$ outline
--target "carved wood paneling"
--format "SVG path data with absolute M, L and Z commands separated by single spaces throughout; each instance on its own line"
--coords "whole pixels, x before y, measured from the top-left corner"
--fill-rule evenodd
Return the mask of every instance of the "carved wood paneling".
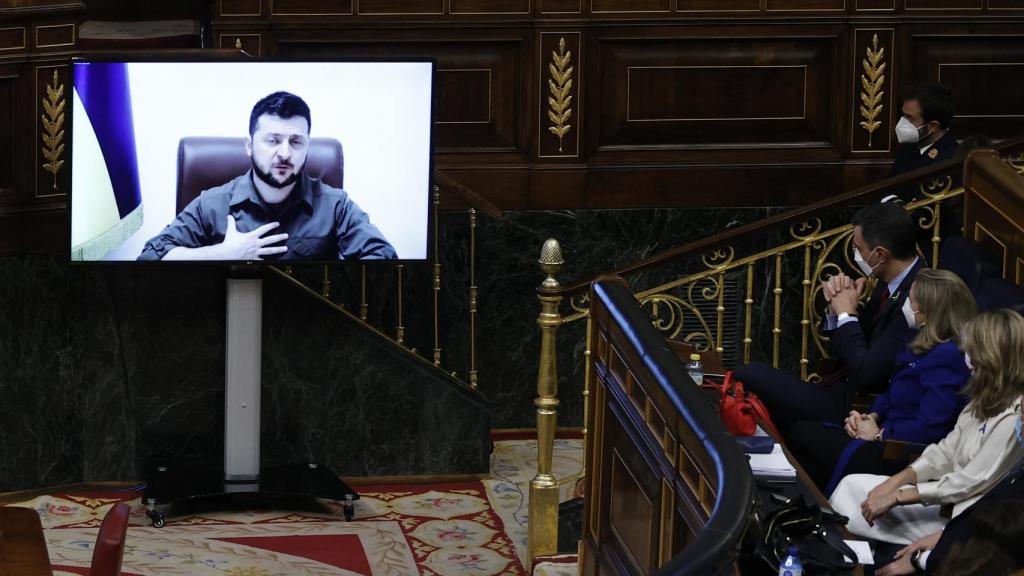
M 23 49 L 27 47 L 26 30 L 26 26 L 16 26 L 12 27 L 0 27 L 0 55 L 7 51 Z
M 543 15 L 574 14 L 580 14 L 583 9 L 583 4 L 584 0 L 537 0 L 539 4 L 539 12 Z
M 224 33 L 219 35 L 218 40 L 219 47 L 223 49 L 235 50 L 239 50 L 243 51 L 247 54 L 257 57 L 262 56 L 262 35 L 258 33 L 239 33 L 235 34 L 229 33 Z
M 450 13 L 454 15 L 461 14 L 528 14 L 532 11 L 531 0 L 448 0 L 450 4 Z
M 904 0 L 904 5 L 906 10 L 974 10 L 981 11 L 984 7 L 984 0 Z
M 846 11 L 846 0 L 766 0 L 766 11 L 770 12 L 777 11 Z
M 997 27 L 976 30 L 969 34 L 957 34 L 932 27 L 911 30 L 903 51 L 911 81 L 940 81 L 952 89 L 957 104 L 952 131 L 957 138 L 981 133 L 993 138 L 1008 138 L 1024 132 L 1024 111 L 1019 94 L 1024 93 L 1024 37 L 1017 28 Z
M 670 12 L 672 6 L 672 0 L 590 0 L 591 8 L 591 12 L 596 14 L 607 13 L 613 14 Z
M 832 73 L 836 68 L 836 38 L 786 38 L 764 36 L 739 39 L 715 38 L 656 38 L 640 40 L 602 40 L 595 68 L 602 72 L 599 96 L 599 146 L 628 147 L 673 146 L 681 148 L 732 146 L 826 145 L 832 142 L 835 99 Z
M 580 93 L 582 89 L 580 32 L 543 32 L 539 35 L 538 74 L 542 80 L 539 84 L 538 137 L 538 155 L 542 158 L 574 158 L 579 156 L 579 147 L 582 116 Z
M 261 0 L 219 0 L 219 14 L 222 16 L 232 17 L 247 16 L 260 16 L 262 12 Z
M 444 0 L 359 0 L 358 13 L 362 15 L 375 15 L 379 14 L 398 15 L 438 15 L 444 13 Z
M 655 525 L 655 511 L 651 499 L 638 481 L 637 475 L 644 475 L 649 482 L 654 476 L 650 468 L 631 466 L 623 462 L 623 457 L 613 447 L 611 469 L 611 486 L 609 510 L 609 524 L 612 533 L 631 561 L 645 574 L 650 573 L 654 559 L 652 555 L 653 550 L 652 535 Z M 631 452 L 636 449 L 630 446 Z
M 295 16 L 328 16 L 349 15 L 353 13 L 353 0 L 270 0 L 272 15 Z
M 889 153 L 892 149 L 894 137 L 892 119 L 899 118 L 899 110 L 894 108 L 897 89 L 893 82 L 894 59 L 895 55 L 893 50 L 894 32 L 893 28 L 860 28 L 854 31 L 853 50 L 853 66 L 854 74 L 851 80 L 850 106 L 851 126 L 851 151 L 855 153 L 873 152 Z
M 717 11 L 724 12 L 747 11 L 760 11 L 761 5 L 761 0 L 677 0 L 676 8 L 677 12 Z
M 35 77 L 35 101 L 33 105 L 35 128 L 32 144 L 35 150 L 35 175 L 34 190 L 36 199 L 65 198 L 70 187 L 70 172 L 68 159 L 70 154 L 70 133 L 67 129 L 70 113 L 71 88 L 68 81 L 70 71 L 68 65 L 42 65 L 34 67 Z
M 37 48 L 66 48 L 75 46 L 76 40 L 77 27 L 75 23 L 65 23 L 61 24 L 41 25 L 34 27 L 34 46 Z
M 897 0 L 854 0 L 854 9 L 858 12 L 891 12 L 895 10 L 897 6 Z
M 509 39 L 488 41 L 441 39 L 437 41 L 413 41 L 399 36 L 383 37 L 379 34 L 372 37 L 359 36 L 336 42 L 310 43 L 299 41 L 282 41 L 277 45 L 278 54 L 287 58 L 378 57 L 433 57 L 437 63 L 436 110 L 434 133 L 435 152 L 442 154 L 517 152 L 521 150 L 523 141 L 519 132 L 522 128 L 521 93 L 516 88 L 523 85 L 521 62 L 523 41 Z
M 16 137 L 15 115 L 19 74 L 16 66 L 5 65 L 0 67 L 0 140 L 0 195 L 0 204 L 12 201 L 17 189 L 15 182 L 15 167 L 17 163 L 16 154 L 20 147 Z

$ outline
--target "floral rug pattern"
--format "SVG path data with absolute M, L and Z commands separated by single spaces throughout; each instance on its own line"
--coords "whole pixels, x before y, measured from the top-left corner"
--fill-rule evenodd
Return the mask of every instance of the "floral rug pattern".
M 40 514 L 52 563 L 57 574 L 87 574 L 98 527 L 113 503 L 126 500 L 132 507 L 122 571 L 129 576 L 199 575 L 256 576 L 312 575 L 377 576 L 521 576 L 526 574 L 500 519 L 488 502 L 484 487 L 477 482 L 441 485 L 362 487 L 353 522 L 342 521 L 340 503 L 323 501 L 329 513 L 293 512 L 268 510 L 217 512 L 169 518 L 164 528 L 152 528 L 140 502 L 141 492 L 45 495 L 15 505 L 34 509 Z
M 282 576 L 286 575 L 401 576 L 525 576 L 529 483 L 536 470 L 536 442 L 532 440 L 496 441 L 491 463 L 492 479 L 454 484 L 360 486 L 354 521 L 342 521 L 340 503 L 324 499 L 325 513 L 272 510 L 216 511 L 169 518 L 164 528 L 153 528 L 140 501 L 141 491 L 44 495 L 12 505 L 36 509 L 41 519 L 54 572 L 57 576 L 86 575 L 100 521 L 112 505 L 123 500 L 132 506 L 122 570 L 126 576 Z M 570 498 L 582 470 L 582 440 L 556 440 L 553 471 L 561 483 L 562 501 Z M 541 574 L 564 575 L 575 572 L 575 564 L 538 567 Z

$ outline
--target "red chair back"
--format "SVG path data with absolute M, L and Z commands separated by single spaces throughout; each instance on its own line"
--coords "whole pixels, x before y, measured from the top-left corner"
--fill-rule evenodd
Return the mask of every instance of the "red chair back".
M 114 505 L 107 513 L 101 525 L 94 548 L 90 573 L 91 576 L 119 576 L 121 572 L 121 567 L 129 516 L 130 508 L 128 504 L 121 502 Z

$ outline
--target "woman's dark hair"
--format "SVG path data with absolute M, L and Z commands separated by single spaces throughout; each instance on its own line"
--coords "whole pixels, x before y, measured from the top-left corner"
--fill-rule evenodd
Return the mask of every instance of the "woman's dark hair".
M 309 106 L 299 97 L 286 91 L 279 91 L 268 95 L 257 102 L 251 112 L 249 124 L 249 136 L 253 135 L 257 128 L 259 118 L 264 115 L 273 115 L 285 119 L 299 116 L 307 119 L 307 127 L 311 129 L 311 118 Z

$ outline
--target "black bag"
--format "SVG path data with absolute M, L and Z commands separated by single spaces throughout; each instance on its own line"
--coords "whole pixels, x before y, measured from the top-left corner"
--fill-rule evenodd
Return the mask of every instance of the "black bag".
M 798 496 L 789 503 L 768 515 L 763 522 L 763 530 L 759 545 L 758 555 L 776 571 L 787 556 L 789 547 L 796 547 L 804 570 L 813 574 L 847 573 L 857 566 L 856 554 L 844 541 L 841 529 L 848 521 L 846 517 L 823 509 L 819 506 L 806 504 L 802 495 Z

